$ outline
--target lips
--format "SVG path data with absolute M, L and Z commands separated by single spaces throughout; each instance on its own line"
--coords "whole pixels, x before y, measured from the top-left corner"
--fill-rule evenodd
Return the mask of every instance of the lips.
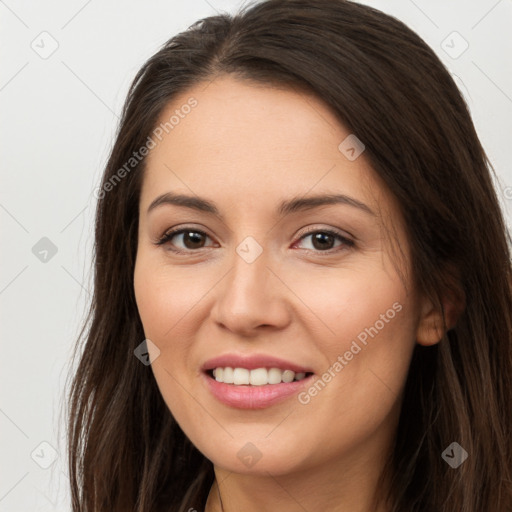
M 295 362 L 267 355 L 259 355 L 245 356 L 234 354 L 226 354 L 206 361 L 202 366 L 202 381 L 213 397 L 224 404 L 237 409 L 263 409 L 290 399 L 311 382 L 314 376 L 310 368 Z M 244 382 L 234 383 L 218 382 L 224 380 L 221 375 L 229 369 L 232 374 L 240 373 L 251 374 L 250 381 L 254 378 L 253 372 L 258 374 L 256 385 L 251 384 L 246 377 Z M 293 374 L 300 376 L 300 380 L 291 380 L 284 378 L 282 382 L 273 383 L 261 381 L 259 373 L 265 373 L 269 370 L 269 381 L 274 379 L 270 375 L 277 373 L 284 375 Z M 221 373 L 215 378 L 213 374 L 214 370 Z M 235 374 L 233 380 L 239 380 Z M 233 381 L 230 377 L 229 382 Z

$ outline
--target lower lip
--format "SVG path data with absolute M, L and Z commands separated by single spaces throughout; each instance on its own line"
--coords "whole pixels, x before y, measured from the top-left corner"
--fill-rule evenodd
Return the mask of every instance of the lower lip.
M 292 396 L 297 394 L 297 392 L 311 381 L 313 374 L 299 381 L 293 381 L 289 383 L 269 384 L 261 386 L 241 385 L 237 385 L 221 383 L 206 374 L 202 374 L 210 391 L 219 401 L 229 406 L 242 409 L 262 409 L 283 401 Z

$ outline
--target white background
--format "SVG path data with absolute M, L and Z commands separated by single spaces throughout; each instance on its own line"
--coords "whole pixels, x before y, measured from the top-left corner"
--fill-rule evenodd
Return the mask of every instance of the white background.
M 87 0 L 28 2 L 0 1 L 2 63 L 0 71 L 1 157 L 0 219 L 3 239 L 0 268 L 1 353 L 0 364 L 0 460 L 0 512 L 69 510 L 62 405 L 70 355 L 92 291 L 91 255 L 93 218 L 96 201 L 92 191 L 98 186 L 129 84 L 144 61 L 156 52 L 165 41 L 201 18 L 223 11 L 233 12 L 240 3 L 232 0 L 140 1 Z M 364 2 L 399 18 L 426 40 L 453 74 L 469 105 L 480 138 L 500 179 L 497 185 L 510 226 L 512 215 L 512 177 L 510 149 L 512 129 L 512 37 L 512 0 L 391 0 Z M 43 236 L 49 238 L 58 251 L 44 263 L 31 250 Z M 443 48 L 448 42 L 456 52 L 465 43 L 451 33 L 456 30 L 470 45 L 457 59 L 447 54 Z M 52 43 L 59 46 L 53 54 L 44 59 L 36 52 L 50 51 Z

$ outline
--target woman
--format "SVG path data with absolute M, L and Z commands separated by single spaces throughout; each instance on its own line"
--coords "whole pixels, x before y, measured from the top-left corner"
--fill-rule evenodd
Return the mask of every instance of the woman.
M 97 194 L 95 290 L 85 341 L 70 395 L 69 448 L 73 511 L 315 511 L 394 512 L 463 510 L 469 512 L 512 510 L 511 445 L 512 360 L 511 263 L 506 232 L 486 157 L 465 104 L 452 79 L 432 50 L 400 21 L 369 7 L 343 0 L 269 0 L 249 6 L 235 16 L 207 17 L 172 39 L 142 67 L 130 89 L 117 138 Z

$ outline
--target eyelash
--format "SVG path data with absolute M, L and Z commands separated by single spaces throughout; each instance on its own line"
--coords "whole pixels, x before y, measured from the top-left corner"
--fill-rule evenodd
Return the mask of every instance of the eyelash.
M 330 254 L 356 246 L 354 242 L 338 232 L 328 229 L 318 230 L 313 230 L 302 235 L 299 239 L 300 241 L 309 236 L 319 233 L 330 235 L 336 238 L 342 242 L 341 246 L 324 251 L 310 249 L 306 249 L 306 251 L 321 254 Z M 195 233 L 210 238 L 205 232 L 194 228 L 187 227 L 183 228 L 179 228 L 167 232 L 154 243 L 158 246 L 164 245 L 177 235 L 189 232 Z M 176 249 L 170 248 L 171 251 L 178 254 L 190 254 L 197 251 L 192 249 L 186 250 Z M 203 249 L 202 247 L 197 250 Z

